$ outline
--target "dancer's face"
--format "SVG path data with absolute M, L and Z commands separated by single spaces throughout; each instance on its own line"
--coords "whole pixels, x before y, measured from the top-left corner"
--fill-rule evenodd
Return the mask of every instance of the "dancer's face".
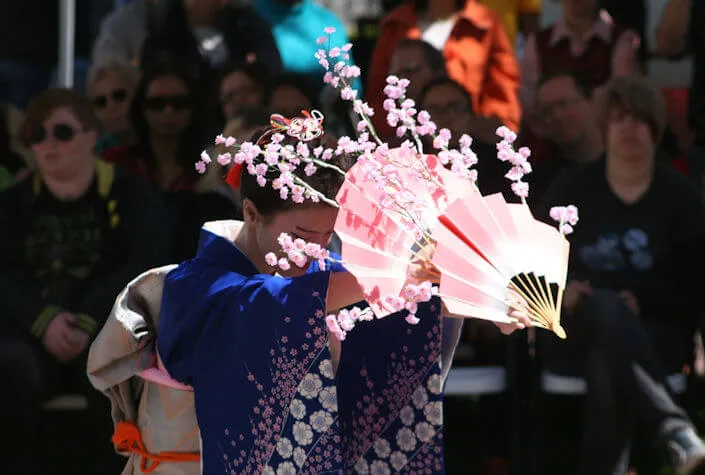
M 251 201 L 247 200 L 244 204 L 245 219 L 253 224 L 258 248 L 262 254 L 261 259 L 270 252 L 283 256 L 278 240 L 280 234 L 287 233 L 294 239 L 301 239 L 308 243 L 314 243 L 324 248 L 329 245 L 334 231 L 334 227 L 339 209 L 323 204 L 302 206 L 266 217 L 258 214 Z M 308 267 L 308 262 L 302 269 L 292 263 L 290 271 L 277 270 L 281 274 L 287 276 L 303 275 Z

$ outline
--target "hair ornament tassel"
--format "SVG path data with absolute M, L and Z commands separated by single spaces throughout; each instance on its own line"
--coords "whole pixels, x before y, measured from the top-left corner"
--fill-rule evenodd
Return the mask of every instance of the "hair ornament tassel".
M 244 163 L 234 163 L 230 169 L 226 177 L 225 181 L 232 189 L 236 190 L 240 189 L 241 181 L 242 170 L 244 166 Z

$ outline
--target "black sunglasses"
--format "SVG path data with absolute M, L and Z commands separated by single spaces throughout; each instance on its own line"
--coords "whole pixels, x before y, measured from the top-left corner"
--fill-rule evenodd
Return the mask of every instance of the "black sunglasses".
M 49 131 L 42 125 L 36 127 L 29 136 L 28 141 L 30 145 L 37 145 L 45 141 L 50 133 L 57 140 L 64 143 L 69 142 L 76 136 L 76 129 L 70 125 L 62 123 L 58 123 L 53 126 L 53 128 Z
M 97 96 L 93 99 L 93 103 L 95 107 L 101 109 L 106 107 L 108 102 L 109 97 L 114 103 L 121 103 L 125 101 L 128 94 L 126 89 L 122 88 L 113 91 L 108 95 L 103 95 Z
M 160 111 L 170 107 L 176 111 L 185 110 L 191 108 L 191 101 L 188 95 L 174 95 L 172 96 L 153 96 L 145 98 L 144 104 L 146 109 L 157 111 Z

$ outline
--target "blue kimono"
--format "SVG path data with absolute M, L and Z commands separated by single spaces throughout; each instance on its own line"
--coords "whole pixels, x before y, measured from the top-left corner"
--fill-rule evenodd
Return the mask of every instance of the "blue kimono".
M 233 243 L 235 222 L 218 222 L 205 225 L 196 257 L 179 265 L 166 278 L 158 327 L 158 349 L 166 369 L 175 380 L 194 386 L 196 413 L 201 432 L 203 469 L 205 475 L 246 473 L 281 474 L 374 473 L 443 473 L 442 422 L 441 328 L 438 302 L 425 304 L 418 314 L 422 322 L 414 326 L 407 324 L 401 314 L 358 324 L 343 343 L 339 366 L 334 377 L 327 340 L 325 303 L 330 272 L 344 270 L 337 264 L 322 270 L 314 263 L 305 276 L 290 278 L 260 274 L 249 260 Z

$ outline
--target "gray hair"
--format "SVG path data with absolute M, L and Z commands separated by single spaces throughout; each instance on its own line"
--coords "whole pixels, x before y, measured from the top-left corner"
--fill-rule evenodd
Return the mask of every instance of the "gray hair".
M 125 82 L 125 86 L 131 89 L 135 88 L 140 78 L 140 73 L 137 67 L 128 61 L 118 56 L 112 56 L 101 60 L 92 64 L 88 72 L 87 83 L 87 89 L 89 89 L 106 76 L 111 73 L 117 74 Z

